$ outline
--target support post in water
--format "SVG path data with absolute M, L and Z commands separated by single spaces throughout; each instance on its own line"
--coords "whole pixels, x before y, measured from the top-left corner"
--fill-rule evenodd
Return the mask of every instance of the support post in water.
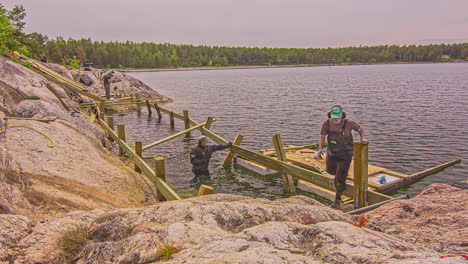
M 141 158 L 142 156 L 142 141 L 135 141 L 135 154 L 139 157 Z M 136 163 L 135 162 L 135 166 L 134 170 L 139 173 L 141 173 L 141 171 L 139 167 L 138 167 Z
M 108 125 L 110 129 L 114 130 L 113 116 L 107 116 L 107 125 Z M 114 141 L 113 139 L 110 135 L 108 136 L 109 140 L 111 140 L 113 143 Z
M 125 136 L 125 125 L 121 123 L 117 124 L 117 134 L 119 138 L 120 139 L 125 142 L 126 141 Z M 124 155 L 124 153 L 123 149 L 122 149 L 119 144 L 119 155 Z
M 151 116 L 152 114 L 152 112 L 150 104 L 148 100 L 145 100 L 145 103 L 147 107 L 148 111 L 148 115 Z
M 363 207 L 367 206 L 368 177 L 368 142 L 354 142 L 354 156 L 353 160 L 354 164 L 354 198 L 354 207 Z
M 222 164 L 223 167 L 230 165 L 234 157 L 234 153 L 232 151 L 228 151 L 227 155 L 226 155 L 224 160 Z M 233 142 L 233 145 L 235 145 L 239 146 L 241 143 L 244 137 L 240 134 L 237 134 Z
M 154 165 L 156 177 L 157 177 L 164 181 L 166 180 L 165 171 L 165 161 L 164 157 L 158 157 L 154 158 Z M 157 189 L 157 199 L 160 201 L 166 201 L 166 199 Z
M 154 106 L 158 116 L 158 121 L 156 122 L 160 123 L 162 118 L 161 112 L 159 107 L 157 103 L 154 103 Z
M 188 110 L 183 110 L 183 114 L 185 129 L 189 129 L 190 127 L 189 115 Z M 187 132 L 186 135 L 187 138 L 190 137 L 190 132 Z
M 214 188 L 210 186 L 206 185 L 201 185 L 198 192 L 197 196 L 200 196 L 212 194 L 214 193 Z
M 283 148 L 282 142 L 280 134 L 276 134 L 273 138 L 273 142 L 275 147 L 276 153 L 277 158 L 282 161 L 287 162 L 287 160 L 285 152 Z M 293 193 L 295 192 L 295 188 L 293 180 L 291 175 L 285 173 L 281 173 L 281 175 L 283 182 L 283 187 L 285 192 L 289 193 Z
M 175 128 L 174 121 L 174 113 L 172 110 L 169 114 L 170 120 L 170 125 L 171 129 L 174 129 Z
M 209 130 L 213 121 L 213 118 L 212 117 L 208 117 L 206 123 L 204 127 L 205 129 Z M 202 135 L 203 135 L 207 136 L 204 134 L 206 134 L 204 130 L 201 130 Z
M 137 91 L 135 94 L 135 100 L 137 108 L 138 115 L 142 114 L 141 113 L 141 109 L 138 103 L 139 99 L 139 94 Z

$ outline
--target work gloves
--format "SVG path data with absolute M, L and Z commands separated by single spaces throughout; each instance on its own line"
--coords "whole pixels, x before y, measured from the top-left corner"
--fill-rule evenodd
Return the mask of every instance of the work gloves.
M 321 159 L 322 154 L 323 156 L 324 150 L 322 149 L 320 149 L 314 157 L 314 159 Z

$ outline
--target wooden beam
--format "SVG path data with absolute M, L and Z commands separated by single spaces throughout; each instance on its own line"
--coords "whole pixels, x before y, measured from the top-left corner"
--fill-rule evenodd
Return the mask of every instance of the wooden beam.
M 174 112 L 171 111 L 169 114 L 170 118 L 170 125 L 171 129 L 174 129 L 175 128 L 174 119 Z
M 198 125 L 182 131 L 170 136 L 155 142 L 150 144 L 143 147 L 143 150 L 145 150 L 147 149 L 155 146 L 170 140 L 182 135 L 186 133 L 199 128 L 205 125 L 205 123 L 203 123 Z
M 157 103 L 154 103 L 154 106 L 158 116 L 158 121 L 156 122 L 160 123 L 162 118 L 161 110 L 160 109 Z
M 135 154 L 139 157 L 141 158 L 142 156 L 142 142 L 140 141 L 135 141 Z M 139 167 L 138 167 L 136 163 L 135 166 L 134 170 L 139 173 L 141 173 L 141 171 Z
M 99 118 L 102 120 L 104 120 L 104 110 L 105 112 L 104 105 L 105 101 L 103 101 L 98 105 L 99 111 Z
M 166 181 L 165 168 L 165 161 L 164 157 L 158 157 L 154 158 L 154 165 L 156 177 L 160 179 L 165 182 Z M 160 201 L 165 201 L 167 200 L 162 193 L 158 192 L 157 193 L 157 199 Z
M 283 148 L 282 142 L 280 134 L 276 134 L 273 138 L 273 143 L 276 151 L 276 155 L 278 159 L 282 161 L 287 162 L 286 154 Z M 293 193 L 295 192 L 295 188 L 292 177 L 289 175 L 285 173 L 281 173 L 281 175 L 283 182 L 283 188 L 286 193 Z
M 223 167 L 230 165 L 233 159 L 235 154 L 231 151 L 227 151 L 229 152 L 227 153 L 222 164 L 222 168 Z M 233 144 L 238 145 L 238 147 L 241 143 L 244 137 L 240 134 L 237 134 L 233 142 Z
M 183 110 L 183 114 L 184 120 L 185 130 L 188 130 L 190 127 L 189 117 L 189 113 L 188 110 Z M 188 131 L 185 136 L 188 138 L 190 137 L 190 131 Z
M 205 127 L 206 129 L 210 129 L 211 127 L 212 121 L 213 123 L 213 118 L 212 117 L 208 117 L 206 123 Z
M 422 178 L 429 175 L 437 172 L 451 166 L 460 162 L 462 161 L 458 158 L 457 160 L 453 160 L 436 166 L 416 173 L 410 175 L 406 178 L 402 179 L 401 181 L 397 181 L 393 183 L 388 184 L 383 188 L 379 189 L 380 192 L 387 192 L 394 189 L 413 183 Z
M 145 100 L 146 106 L 147 106 L 148 114 L 149 115 L 151 116 L 152 114 L 152 112 L 150 104 L 148 100 Z
M 121 123 L 117 124 L 117 134 L 120 141 L 126 142 L 125 135 L 125 125 Z M 124 155 L 124 151 L 120 144 L 119 145 L 119 155 Z
M 200 196 L 212 194 L 214 193 L 214 188 L 210 186 L 206 185 L 201 185 L 198 192 L 197 196 Z
M 368 184 L 368 143 L 354 142 L 354 152 L 353 156 L 354 168 L 354 176 L 353 180 L 354 188 L 353 197 L 355 207 L 363 207 L 367 206 L 366 204 L 367 200 Z
M 302 168 L 294 165 L 265 156 L 253 151 L 237 146 L 233 145 L 230 150 L 239 156 L 245 158 L 262 165 L 268 168 L 281 172 L 290 174 L 292 177 L 302 179 L 310 182 L 322 187 L 329 189 L 334 190 L 334 184 L 333 179 L 326 176 L 313 171 Z M 368 199 L 371 205 L 372 204 L 387 200 L 392 198 L 392 197 L 379 193 L 372 191 L 368 191 Z M 347 183 L 347 188 L 344 193 L 345 195 L 349 196 L 353 196 L 353 185 Z M 213 139 L 215 142 L 215 138 L 220 142 L 222 142 L 223 139 L 216 135 Z M 226 144 L 226 143 L 218 143 L 221 144 Z
M 45 85 L 52 94 L 56 97 L 67 112 L 71 111 L 70 110 L 70 108 L 66 105 L 62 99 L 55 90 L 56 89 L 54 89 L 47 83 L 45 83 Z
M 168 200 L 181 200 L 180 196 L 164 181 L 157 177 L 155 173 L 143 159 L 137 156 L 126 142 L 120 140 L 117 134 L 113 130 L 108 127 L 106 123 L 100 120 L 101 125 L 114 139 L 128 156 L 139 166 L 143 173 L 156 187 L 159 192 Z
M 113 116 L 107 116 L 107 124 L 113 131 L 114 129 L 114 127 Z M 112 142 L 114 141 L 112 137 L 109 134 L 108 136 L 109 140 L 113 141 Z

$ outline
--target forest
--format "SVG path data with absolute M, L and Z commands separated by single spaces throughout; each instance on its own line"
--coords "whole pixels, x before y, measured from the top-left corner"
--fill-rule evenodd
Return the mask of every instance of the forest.
M 40 33 L 24 33 L 26 10 L 21 6 L 15 6 L 9 11 L 0 4 L 0 48 L 5 55 L 11 50 L 15 50 L 26 56 L 37 59 L 41 56 L 45 56 L 49 62 L 77 65 L 84 63 L 90 63 L 99 68 L 166 68 L 189 67 L 255 65 L 300 65 L 337 64 L 378 63 L 418 62 L 435 62 L 443 60 L 468 61 L 468 43 L 423 45 L 403 45 L 358 46 L 334 48 L 284 48 L 250 47 L 200 46 L 181 44 L 142 42 L 138 43 L 130 41 L 122 42 L 114 42 L 94 41 L 88 38 L 78 39 L 65 39 L 61 37 L 51 39 Z

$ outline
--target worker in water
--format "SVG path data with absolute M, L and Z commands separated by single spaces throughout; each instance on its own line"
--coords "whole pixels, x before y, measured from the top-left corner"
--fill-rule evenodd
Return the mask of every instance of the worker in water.
M 328 113 L 328 119 L 323 124 L 321 130 L 321 134 L 319 142 L 319 151 L 315 157 L 316 159 L 321 158 L 324 151 L 323 147 L 326 137 L 328 145 L 326 153 L 326 171 L 331 174 L 335 175 L 334 181 L 336 192 L 335 199 L 331 207 L 336 208 L 340 207 L 342 202 L 341 197 L 346 188 L 346 180 L 353 155 L 353 141 L 352 130 L 359 132 L 361 142 L 364 141 L 364 128 L 356 122 L 350 119 L 346 119 L 346 112 L 344 112 L 342 107 L 338 105 L 334 105 Z
M 105 91 L 106 96 L 106 100 L 109 100 L 111 95 L 111 90 L 110 83 L 120 82 L 121 80 L 117 78 L 114 78 L 114 71 L 112 71 L 105 75 L 104 75 L 103 79 Z
M 195 176 L 194 180 L 203 176 L 209 176 L 209 172 L 208 165 L 209 167 L 209 162 L 213 153 L 217 151 L 226 149 L 232 146 L 231 142 L 226 145 L 207 145 L 208 141 L 206 136 L 201 136 L 198 140 L 197 145 L 191 150 L 190 157 L 190 161 L 192 165 L 192 171 Z

